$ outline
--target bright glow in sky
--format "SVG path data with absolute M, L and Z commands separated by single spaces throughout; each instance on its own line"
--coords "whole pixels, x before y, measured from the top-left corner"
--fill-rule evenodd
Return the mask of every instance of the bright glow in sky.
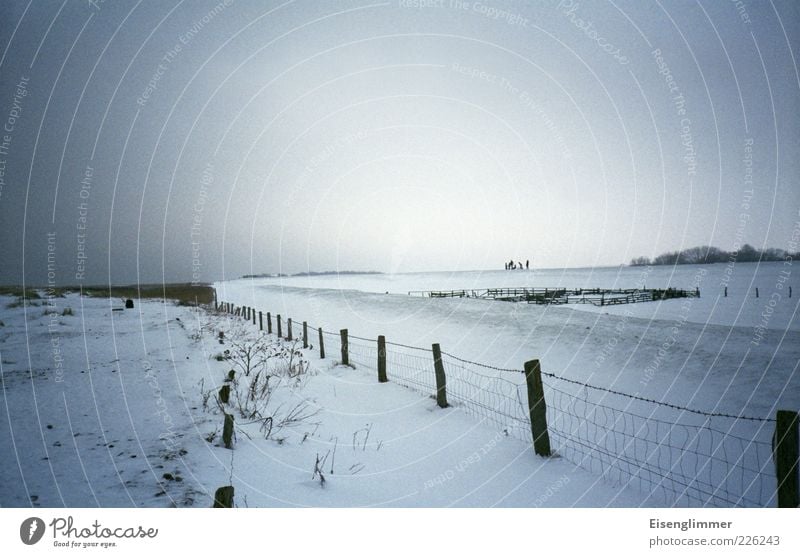
M 4 2 L 0 10 L 0 119 L 6 128 L 0 150 L 1 282 L 42 284 L 48 279 L 48 245 L 52 245 L 57 284 L 213 280 L 251 273 L 341 269 L 391 272 L 501 268 L 504 261 L 531 259 L 536 267 L 616 265 L 637 256 L 706 244 L 732 249 L 741 242 L 788 249 L 798 219 L 798 126 L 800 87 L 797 68 L 800 9 L 795 1 L 746 3 L 709 1 L 625 2 L 555 0 L 531 3 L 434 1 L 250 2 L 212 0 L 199 2 Z

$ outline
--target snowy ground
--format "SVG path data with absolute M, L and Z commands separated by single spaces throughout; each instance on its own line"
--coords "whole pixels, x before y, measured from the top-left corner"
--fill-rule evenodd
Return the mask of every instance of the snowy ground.
M 144 300 L 134 310 L 112 311 L 123 306 L 120 300 L 81 298 L 76 294 L 54 300 L 58 313 L 46 315 L 43 306 L 13 307 L 14 298 L 0 298 L 0 365 L 3 395 L 0 401 L 0 506 L 210 506 L 213 489 L 232 482 L 238 506 L 636 506 L 643 503 L 647 495 L 633 489 L 615 487 L 559 458 L 536 458 L 528 443 L 509 437 L 456 408 L 439 409 L 433 400 L 393 383 L 378 384 L 373 372 L 334 365 L 333 359 L 316 360 L 315 351 L 306 351 L 311 370 L 299 381 L 280 381 L 270 405 L 279 413 L 305 401 L 316 413 L 295 427 L 286 427 L 267 440 L 257 424 L 242 425 L 233 451 L 221 447 L 220 431 L 223 419 L 213 403 L 204 405 L 203 389 L 207 392 L 220 386 L 230 363 L 214 358 L 229 344 L 219 345 L 217 333 L 226 330 L 226 343 L 242 333 L 242 322 L 177 305 Z M 407 339 L 419 343 L 425 335 L 450 341 L 452 347 L 466 352 L 464 343 L 470 334 L 490 342 L 474 344 L 469 352 L 486 357 L 487 350 L 507 350 L 520 333 L 528 340 L 539 337 L 524 353 L 542 356 L 541 335 L 529 336 L 519 318 L 505 314 L 512 328 L 501 332 L 488 330 L 481 320 L 488 306 L 443 305 L 437 309 L 420 300 L 368 295 L 352 304 L 331 291 L 281 292 L 263 300 L 265 310 L 286 302 L 299 311 L 316 306 L 316 316 L 328 315 L 329 323 L 407 324 L 414 315 L 413 334 L 406 330 Z M 444 312 L 453 318 L 449 328 L 440 323 L 432 331 L 425 329 Z M 327 481 L 311 478 L 318 455 Z M 507 355 L 509 361 L 519 362 L 522 352 Z M 62 315 L 64 308 L 72 308 L 74 315 Z
M 797 274 L 781 263 L 763 264 L 738 264 L 729 272 L 726 265 L 598 269 L 530 272 L 522 271 L 335 276 L 234 280 L 216 284 L 219 299 L 277 314 L 332 331 L 348 328 L 351 334 L 369 338 L 384 335 L 391 341 L 424 347 L 440 342 L 442 349 L 463 358 L 500 367 L 520 369 L 526 360 L 538 358 L 546 371 L 633 394 L 708 410 L 770 417 L 778 408 L 800 408 L 800 326 L 797 288 L 789 299 L 788 285 L 797 286 Z M 643 282 L 649 287 L 699 288 L 702 297 L 599 308 L 591 305 L 543 306 L 470 299 L 437 299 L 409 297 L 407 290 L 476 288 L 511 286 L 635 287 Z M 784 271 L 790 272 L 787 282 L 779 282 Z M 722 284 L 728 285 L 728 297 L 722 297 Z M 755 298 L 754 287 L 759 286 L 759 298 Z

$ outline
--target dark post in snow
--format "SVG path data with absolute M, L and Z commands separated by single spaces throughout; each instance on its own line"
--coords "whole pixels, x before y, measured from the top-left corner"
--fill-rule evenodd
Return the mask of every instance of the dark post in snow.
M 755 289 L 755 297 L 758 298 L 759 298 L 759 290 L 757 286 Z
M 550 456 L 551 452 L 549 434 L 547 429 L 546 412 L 546 407 L 541 376 L 541 369 L 539 360 L 532 360 L 524 363 L 524 365 L 527 388 L 528 403 L 534 449 L 536 454 L 542 456 Z
M 436 395 L 437 405 L 442 408 L 448 407 L 446 392 L 446 378 L 441 355 L 440 344 L 433 344 L 432 349 L 434 358 L 436 389 Z
M 800 503 L 800 481 L 798 473 L 800 453 L 798 449 L 798 412 L 779 410 L 776 417 L 776 425 L 773 443 L 776 472 L 778 497 L 778 507 L 787 508 L 797 508 Z
M 225 486 L 219 488 L 215 491 L 213 508 L 233 508 L 234 490 L 234 486 Z
M 277 325 L 277 334 L 278 338 L 282 338 L 282 332 L 281 317 L 279 313 L 276 317 Z
M 323 331 L 321 327 L 318 330 L 319 337 L 319 341 L 320 359 L 324 359 L 325 358 L 325 354 L 323 336 Z
M 215 288 L 213 290 L 214 303 L 214 307 L 215 311 L 218 311 L 219 308 L 218 307 L 217 292 Z
M 267 330 L 268 334 L 272 334 L 272 326 L 271 313 L 269 312 L 267 312 Z
M 386 370 L 386 355 L 385 336 L 381 335 L 378 338 L 378 379 L 381 384 L 388 381 Z
M 307 322 L 303 320 L 303 348 L 306 349 L 308 348 L 308 341 Z
M 292 333 L 292 320 L 291 318 L 287 318 L 287 338 L 288 342 L 293 340 Z
M 340 329 L 341 345 L 341 364 L 346 366 L 349 365 L 348 340 L 348 329 Z
M 251 308 L 251 313 L 253 326 L 254 325 L 256 324 L 256 310 L 253 308 Z
M 724 288 L 724 297 L 727 297 L 728 295 L 728 290 L 727 286 L 725 287 Z
M 233 438 L 234 418 L 232 414 L 224 413 L 223 440 L 225 448 L 229 449 L 233 449 Z
M 259 330 L 262 331 L 263 331 L 263 314 L 260 310 L 258 313 L 259 325 Z

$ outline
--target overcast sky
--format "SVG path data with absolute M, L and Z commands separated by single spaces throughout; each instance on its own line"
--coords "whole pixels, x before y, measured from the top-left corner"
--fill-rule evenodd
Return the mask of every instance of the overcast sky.
M 705 244 L 731 249 L 739 243 L 788 248 L 800 207 L 798 146 L 800 10 L 798 2 L 664 1 L 348 1 L 54 1 L 4 2 L 0 6 L 0 224 L 0 282 L 42 284 L 50 277 L 57 285 L 212 280 L 252 273 L 339 269 L 393 272 L 501 268 L 504 261 L 531 259 L 536 267 L 617 265 L 634 257 Z

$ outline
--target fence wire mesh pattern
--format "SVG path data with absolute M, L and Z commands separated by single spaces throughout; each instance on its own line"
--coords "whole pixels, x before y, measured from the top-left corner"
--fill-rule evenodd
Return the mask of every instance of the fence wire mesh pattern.
M 672 409 L 645 409 L 643 403 L 637 403 L 639 412 L 621 400 L 609 401 L 606 395 L 600 402 L 591 400 L 600 398 L 585 388 L 582 393 L 568 392 L 551 386 L 546 388 L 548 427 L 551 442 L 558 454 L 584 469 L 601 475 L 613 484 L 632 487 L 649 494 L 648 503 L 694 506 L 762 506 L 774 504 L 775 483 L 771 442 L 757 439 L 769 435 L 769 429 L 751 421 L 745 422 L 719 417 L 697 417 L 684 414 Z
M 554 454 L 621 487 L 631 487 L 648 494 L 647 504 L 679 506 L 768 506 L 776 504 L 776 482 L 771 435 L 774 419 L 705 412 L 647 399 L 543 372 L 548 434 Z M 445 372 L 447 402 L 507 435 L 529 443 L 532 436 L 526 379 L 522 370 L 485 365 L 442 352 L 441 361 Z M 385 355 L 388 380 L 433 398 L 437 390 L 433 350 L 386 341 Z M 355 368 L 378 372 L 378 340 L 348 335 L 347 344 L 349 364 Z M 340 362 L 342 344 L 341 333 L 323 331 L 326 357 Z

